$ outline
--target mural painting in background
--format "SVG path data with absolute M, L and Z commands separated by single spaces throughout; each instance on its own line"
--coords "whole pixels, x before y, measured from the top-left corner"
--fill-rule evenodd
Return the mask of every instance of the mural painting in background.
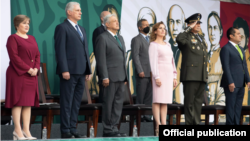
M 184 22 L 185 18 L 195 13 L 201 13 L 203 18 L 201 20 L 202 22 L 201 27 L 207 43 L 208 43 L 209 64 L 207 69 L 209 73 L 208 83 L 206 92 L 210 105 L 216 104 L 225 105 L 225 99 L 223 89 L 219 88 L 222 71 L 219 56 L 220 47 L 224 46 L 227 42 L 225 31 L 231 26 L 236 25 L 243 29 L 241 31 L 243 40 L 241 44 L 244 48 L 247 59 L 248 67 L 250 66 L 249 44 L 249 22 L 247 22 L 247 26 L 242 26 L 238 24 L 236 19 L 243 19 L 243 21 L 250 21 L 250 16 L 246 14 L 249 13 L 250 6 L 241 4 L 219 2 L 217 1 L 210 1 L 194 0 L 195 5 L 190 5 L 190 1 L 182 0 L 124 0 L 73 0 L 80 3 L 82 11 L 82 19 L 77 23 L 86 29 L 88 41 L 90 58 L 91 62 L 91 67 L 93 74 L 90 81 L 88 83 L 90 93 L 94 95 L 99 93 L 98 80 L 95 69 L 96 62 L 93 51 L 92 38 L 92 34 L 95 28 L 101 25 L 100 17 L 100 13 L 107 10 L 113 14 L 116 14 L 120 22 L 120 28 L 119 33 L 123 36 L 127 49 L 127 56 L 126 60 L 129 77 L 129 87 L 132 94 L 136 95 L 136 83 L 134 73 L 134 68 L 130 50 L 131 39 L 138 34 L 138 32 L 136 24 L 139 19 L 144 18 L 148 20 L 151 27 L 156 23 L 162 21 L 167 25 L 168 34 L 165 40 L 170 43 L 175 57 L 175 61 L 178 77 L 180 73 L 181 59 L 181 54 L 175 41 L 176 36 L 187 26 Z M 31 19 L 29 34 L 34 36 L 38 44 L 41 55 L 41 62 L 46 63 L 51 91 L 54 94 L 59 94 L 59 77 L 55 74 L 56 64 L 54 48 L 54 40 L 53 38 L 55 27 L 66 19 L 65 8 L 66 4 L 72 0 L 11 0 L 11 33 L 14 34 L 15 32 L 13 24 L 13 19 L 16 15 L 21 14 L 28 15 Z M 173 92 L 173 102 L 183 103 L 183 88 L 181 83 L 178 83 L 178 87 Z M 250 105 L 250 97 L 247 90 L 244 97 L 243 105 Z M 222 117 L 220 121 L 224 121 Z

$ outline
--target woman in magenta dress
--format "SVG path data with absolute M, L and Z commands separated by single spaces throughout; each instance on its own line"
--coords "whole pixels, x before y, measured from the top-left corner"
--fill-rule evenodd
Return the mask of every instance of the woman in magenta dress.
M 152 107 L 153 115 L 155 119 L 156 123 L 156 135 L 158 136 L 159 129 L 159 125 L 166 125 L 167 109 L 167 103 L 172 103 L 173 87 L 176 87 L 177 82 L 176 79 L 177 73 L 174 61 L 173 54 L 171 47 L 171 46 L 168 42 L 164 42 L 165 39 L 167 34 L 165 26 L 163 22 L 159 22 L 154 25 L 152 31 L 150 38 L 151 44 L 150 42 L 149 51 L 149 57 L 151 69 L 152 76 L 153 96 L 153 102 Z
M 13 140 L 23 140 L 27 139 L 31 140 L 36 138 L 32 137 L 29 130 L 31 113 L 31 106 L 39 107 L 39 100 L 38 85 L 37 76 L 39 72 L 40 64 L 40 53 L 35 39 L 32 35 L 26 35 L 29 30 L 29 26 L 30 20 L 28 16 L 22 15 L 17 15 L 14 19 L 14 25 L 16 30 L 17 30 L 16 34 L 10 35 L 7 42 L 7 48 L 10 60 L 9 65 L 6 72 L 6 95 L 5 108 L 12 108 L 12 115 L 15 127 L 13 134 Z M 23 129 L 22 131 L 20 121 L 21 115 L 23 120 Z

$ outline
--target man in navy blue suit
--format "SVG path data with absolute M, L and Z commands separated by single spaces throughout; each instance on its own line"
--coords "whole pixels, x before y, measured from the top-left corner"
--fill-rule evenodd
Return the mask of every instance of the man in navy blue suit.
M 61 128 L 61 138 L 81 138 L 86 137 L 79 134 L 76 129 L 77 120 L 82 97 L 85 85 L 85 80 L 89 80 L 89 76 L 91 73 L 88 49 L 87 39 L 85 29 L 76 23 L 81 19 L 81 11 L 80 4 L 76 2 L 69 2 L 66 6 L 65 10 L 67 15 L 67 19 L 56 27 L 54 36 L 55 44 L 55 50 L 57 63 L 57 67 L 56 72 L 60 78 L 60 102 L 61 110 L 60 108 Z
M 223 73 L 221 81 L 221 85 L 224 89 L 225 94 L 226 98 L 226 125 L 239 125 L 242 106 L 242 103 L 244 95 L 244 88 L 247 83 L 248 89 L 250 88 L 250 82 L 249 73 L 247 67 L 245 55 L 243 48 L 238 45 L 239 44 L 241 40 L 241 36 L 240 31 L 236 28 L 232 27 L 227 30 L 227 37 L 230 41 L 223 47 L 222 48 L 220 52 L 220 57 L 222 65 Z

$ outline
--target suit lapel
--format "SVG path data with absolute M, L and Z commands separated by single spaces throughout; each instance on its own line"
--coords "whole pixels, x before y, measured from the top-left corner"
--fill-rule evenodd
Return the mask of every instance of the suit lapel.
M 204 38 L 202 37 L 201 37 L 203 45 L 207 48 L 207 44 Z
M 120 35 L 118 35 L 118 37 L 122 45 L 122 48 L 120 46 L 121 51 L 122 49 L 124 53 L 125 55 L 125 49 L 124 51 L 125 46 L 126 45 L 122 43 L 124 43 Z
M 238 57 L 240 57 L 240 60 L 244 61 L 241 58 L 239 51 L 230 42 L 228 42 L 231 48 L 232 48 L 232 50 L 235 50 L 233 52 L 235 52 L 238 55 Z M 243 58 L 244 58 L 244 54 L 243 54 L 243 51 L 242 54 L 243 54 Z M 242 50 L 241 50 L 242 51 Z
M 69 23 L 69 21 L 67 20 L 65 21 L 71 30 L 72 30 L 83 44 L 81 37 L 80 37 L 79 33 L 76 30 L 75 28 L 72 26 L 71 23 Z M 84 39 L 86 39 L 85 37 Z M 83 34 L 83 32 L 82 33 Z M 80 27 L 80 26 L 79 26 Z M 81 29 L 81 28 L 80 29 Z
M 139 33 L 139 36 L 144 43 L 149 44 L 147 40 Z
M 123 51 L 121 47 L 117 41 L 114 36 L 113 36 L 107 31 L 110 39 L 116 44 L 119 48 L 120 49 Z M 120 39 L 118 35 L 119 41 Z

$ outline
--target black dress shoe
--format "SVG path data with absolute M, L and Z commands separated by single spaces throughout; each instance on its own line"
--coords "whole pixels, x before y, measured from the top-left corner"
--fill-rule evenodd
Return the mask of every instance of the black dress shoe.
M 103 134 L 103 137 L 121 137 L 121 135 L 116 132 L 112 133 L 109 133 Z
M 80 134 L 76 132 L 74 133 L 70 133 L 76 138 L 87 138 L 87 136 L 85 135 L 80 135 Z
M 151 118 L 144 116 L 144 120 L 147 122 L 153 122 L 153 120 Z
M 61 133 L 61 138 L 74 138 L 74 134 L 73 136 L 70 132 L 66 133 Z

